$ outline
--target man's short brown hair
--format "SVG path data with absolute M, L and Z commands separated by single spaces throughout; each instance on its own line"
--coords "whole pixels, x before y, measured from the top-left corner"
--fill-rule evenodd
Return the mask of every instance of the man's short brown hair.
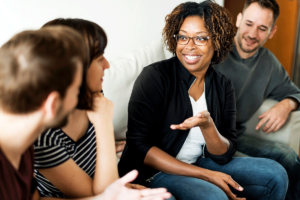
M 276 1 L 277 0 L 246 0 L 243 11 L 247 8 L 253 3 L 257 3 L 263 8 L 271 9 L 273 12 L 273 26 L 274 26 L 277 19 L 280 13 L 279 6 Z
M 13 37 L 0 48 L 0 109 L 6 112 L 18 114 L 24 114 L 32 112 L 40 108 L 50 93 L 56 90 L 63 100 L 67 89 L 72 83 L 79 64 L 84 65 L 88 64 L 87 49 L 84 39 L 79 33 L 72 29 L 67 27 L 58 26 L 56 27 L 49 27 L 33 31 L 25 31 L 18 34 Z

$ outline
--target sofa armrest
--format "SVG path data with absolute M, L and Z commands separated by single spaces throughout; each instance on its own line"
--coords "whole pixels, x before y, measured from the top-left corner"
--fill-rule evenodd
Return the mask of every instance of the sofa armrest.
M 285 144 L 294 149 L 297 153 L 298 154 L 299 153 L 300 133 L 300 111 L 296 111 L 292 112 L 286 122 L 278 131 L 274 133 L 272 132 L 268 134 L 262 131 L 262 127 L 259 131 L 255 130 L 256 125 L 259 123 L 258 115 L 259 116 L 277 103 L 279 103 L 277 101 L 269 99 L 268 99 L 264 101 L 262 105 L 250 119 L 244 125 L 246 129 L 244 134 L 259 138 L 266 140 L 277 142 Z

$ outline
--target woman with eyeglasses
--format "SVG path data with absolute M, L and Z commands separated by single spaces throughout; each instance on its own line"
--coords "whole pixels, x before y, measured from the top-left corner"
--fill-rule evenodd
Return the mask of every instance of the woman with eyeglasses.
M 119 172 L 121 176 L 133 169 L 139 170 L 139 176 L 136 182 L 151 188 L 166 187 L 176 200 L 188 200 L 211 199 L 215 200 L 230 199 L 273 199 L 280 200 L 284 199 L 287 188 L 287 175 L 282 166 L 272 160 L 257 158 L 232 158 L 236 151 L 236 131 L 235 127 L 236 111 L 234 89 L 230 80 L 212 68 L 212 65 L 223 61 L 228 54 L 233 43 L 234 33 L 232 19 L 227 10 L 212 1 L 205 1 L 201 3 L 188 2 L 178 5 L 166 18 L 166 22 L 163 32 L 164 43 L 175 56 L 170 59 L 152 64 L 144 69 L 135 82 L 129 104 L 129 112 L 127 138 L 127 143 L 119 164 Z

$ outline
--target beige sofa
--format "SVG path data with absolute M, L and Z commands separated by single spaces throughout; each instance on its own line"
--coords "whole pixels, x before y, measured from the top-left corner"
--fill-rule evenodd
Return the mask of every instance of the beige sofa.
M 277 103 L 279 103 L 277 101 L 270 99 L 266 99 L 268 100 L 265 100 L 261 107 L 257 110 L 250 120 L 249 120 L 244 124 L 246 128 L 245 134 L 249 135 L 266 140 L 268 140 L 285 144 L 289 146 L 294 149 L 297 153 L 299 156 L 300 136 L 300 111 L 296 111 L 292 112 L 286 122 L 281 128 L 281 129 L 274 133 L 272 133 L 266 134 L 266 133 L 262 131 L 262 127 L 260 130 L 256 131 L 255 128 L 259 121 L 258 116 L 259 116 Z
M 114 105 L 114 127 L 116 140 L 124 140 L 126 136 L 127 124 L 127 119 L 128 115 L 127 108 L 133 85 L 135 80 L 145 66 L 147 66 L 152 63 L 169 58 L 173 55 L 165 49 L 161 41 L 153 41 L 152 43 L 133 52 L 129 53 L 118 59 L 110 61 L 110 69 L 106 70 L 105 73 L 103 86 L 104 94 L 107 98 L 113 101 Z M 258 122 L 258 116 L 277 102 L 270 100 L 266 100 L 261 107 L 246 124 L 247 132 L 252 132 L 253 137 L 258 137 L 264 139 L 283 143 L 293 148 L 297 153 L 299 152 L 300 126 L 300 111 L 292 113 L 286 124 L 281 129 L 275 133 L 266 134 L 260 130 L 261 131 L 255 131 L 255 127 Z

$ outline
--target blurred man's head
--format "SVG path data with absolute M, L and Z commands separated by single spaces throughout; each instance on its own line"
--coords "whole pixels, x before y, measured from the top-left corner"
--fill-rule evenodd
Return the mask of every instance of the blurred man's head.
M 81 83 L 82 71 L 82 66 L 87 64 L 87 48 L 84 39 L 79 33 L 72 29 L 67 27 L 49 27 L 34 31 L 25 31 L 18 34 L 12 38 L 0 48 L 0 111 L 12 114 L 29 114 L 36 111 L 43 112 L 45 126 L 58 126 L 67 122 L 67 116 L 74 108 L 77 104 L 77 97 Z
M 275 0 L 247 0 L 243 9 L 243 13 L 239 13 L 237 17 L 236 25 L 238 29 L 236 36 L 236 41 L 238 46 L 243 53 L 248 55 L 248 57 L 252 56 L 267 40 L 272 38 L 275 33 L 278 27 L 274 25 L 279 15 L 279 7 Z

